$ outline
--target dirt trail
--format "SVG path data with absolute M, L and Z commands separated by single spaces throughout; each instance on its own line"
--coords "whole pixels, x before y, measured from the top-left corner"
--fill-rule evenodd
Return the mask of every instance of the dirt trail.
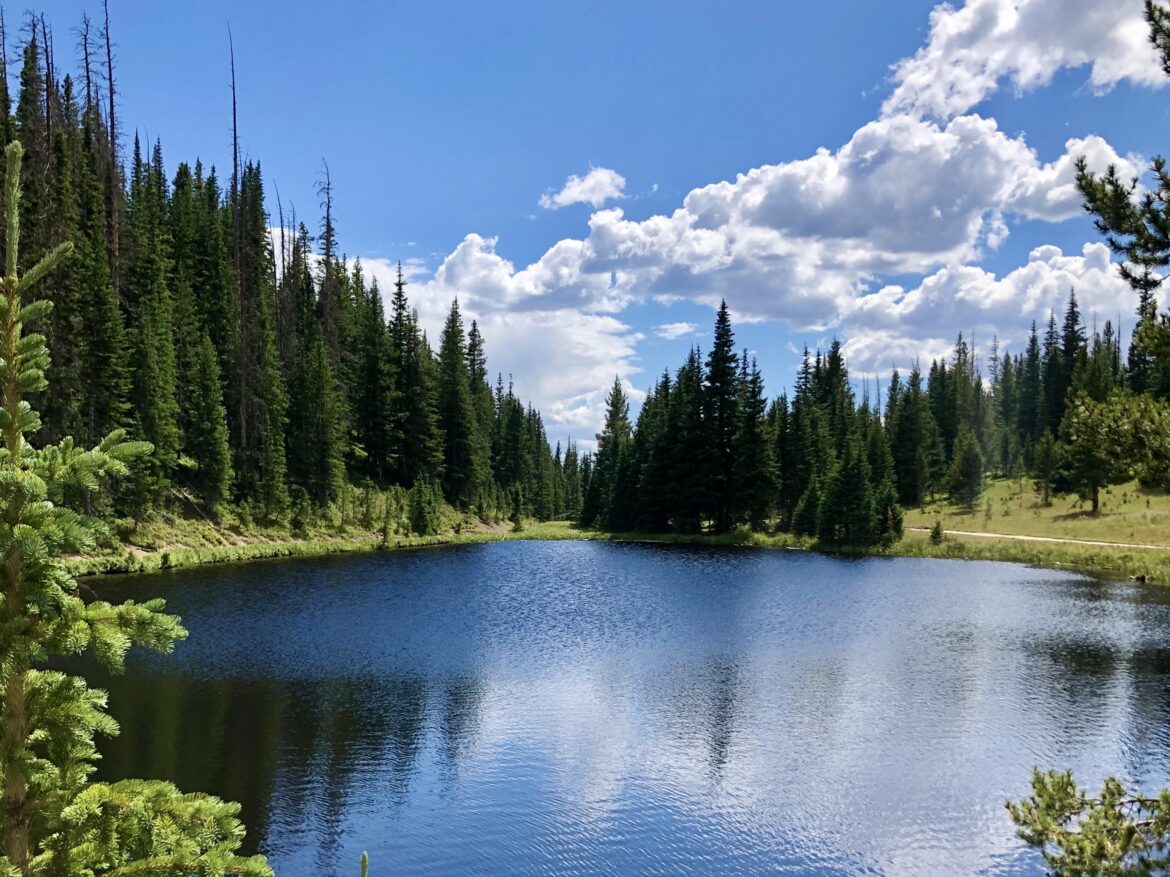
M 1166 551 L 1170 550 L 1170 546 L 1164 545 L 1088 540 L 1075 539 L 1056 537 L 1049 537 L 956 530 L 947 529 L 945 533 L 960 536 L 1003 539 L 1021 541 L 1055 543 L 1101 547 L 1141 549 L 1160 550 Z M 930 528 L 907 528 L 915 532 L 930 532 Z

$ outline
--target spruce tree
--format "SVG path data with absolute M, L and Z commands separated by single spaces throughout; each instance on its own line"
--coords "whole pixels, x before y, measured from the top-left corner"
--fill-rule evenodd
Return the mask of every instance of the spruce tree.
M 619 472 L 632 435 L 627 398 L 619 377 L 616 377 L 606 400 L 606 414 L 602 432 L 597 434 L 597 449 L 581 513 L 582 526 L 606 525 L 610 518 L 610 507 L 615 489 L 621 489 L 617 484 Z
M 264 206 L 262 174 L 259 165 L 248 163 L 242 175 L 237 206 L 240 241 L 239 263 L 236 373 L 229 412 L 235 410 L 233 444 L 236 453 L 235 466 L 241 497 L 256 503 L 262 516 L 269 520 L 279 520 L 285 515 L 288 505 L 285 438 L 288 399 L 275 336 L 275 298 L 273 256 Z
M 973 509 L 983 489 L 983 456 L 973 431 L 968 426 L 960 430 L 956 440 L 954 456 L 948 473 L 948 489 L 952 500 L 968 509 Z
M 581 479 L 580 462 L 576 444 L 570 440 L 567 444 L 563 464 L 565 491 L 565 498 L 563 514 L 571 520 L 576 520 L 580 515 L 582 493 L 581 488 Z
M 290 476 L 304 488 L 315 503 L 325 505 L 337 499 L 344 485 L 344 423 L 340 402 L 337 397 L 332 366 L 322 333 L 314 324 L 315 331 L 306 338 L 306 347 L 299 357 L 295 382 L 300 389 L 301 400 L 292 420 L 293 429 L 290 435 Z
M 476 452 L 479 459 L 491 461 L 491 445 L 495 422 L 495 410 L 491 388 L 488 381 L 485 342 L 476 321 L 473 319 L 468 334 L 466 354 L 469 385 L 475 417 L 475 439 L 478 446 Z
M 1155 391 L 1159 384 L 1156 373 L 1157 362 L 1148 348 L 1145 337 L 1157 331 L 1157 303 L 1153 289 L 1143 288 L 1139 291 L 1139 303 L 1137 309 L 1137 318 L 1127 356 L 1126 372 L 1129 387 L 1136 393 Z
M 1044 337 L 1041 367 L 1041 420 L 1043 428 L 1055 434 L 1059 431 L 1064 409 L 1064 396 L 1067 390 L 1067 377 L 1064 372 L 1065 362 L 1061 347 L 1061 342 L 1054 312 L 1050 312 L 1049 319 Z
M 449 502 L 463 509 L 471 509 L 485 485 L 490 469 L 487 446 L 478 435 L 478 422 L 471 394 L 471 379 L 468 371 L 462 318 L 456 300 L 452 304 L 441 338 L 438 366 L 437 400 L 438 422 L 444 438 L 443 475 L 444 492 Z
M 900 504 L 913 507 L 922 506 L 932 482 L 930 456 L 939 451 L 940 439 L 923 385 L 921 372 L 916 363 L 910 374 L 905 390 L 899 396 L 895 417 L 895 431 L 891 444 L 894 467 L 894 478 Z
M 52 366 L 47 393 L 43 403 L 46 440 L 52 442 L 66 435 L 78 435 L 82 427 L 82 410 L 88 386 L 81 370 L 81 348 L 85 327 L 81 320 L 83 299 L 81 265 L 69 259 L 57 272 L 53 293 L 55 306 L 49 320 L 47 336 Z M 58 124 L 52 126 L 49 196 L 50 210 L 46 219 L 51 239 L 77 241 L 80 231 L 80 209 L 75 169 L 79 165 L 80 140 L 78 124 L 78 110 L 73 93 L 72 78 L 66 75 L 60 96 Z
M 821 496 L 817 514 L 817 536 L 822 542 L 853 547 L 865 547 L 876 543 L 882 538 L 876 527 L 878 521 L 867 456 L 859 435 L 855 433 L 847 438 L 841 462 L 830 473 Z
M 88 387 L 83 402 L 81 435 L 87 443 L 93 443 L 115 429 L 128 426 L 130 411 L 128 399 L 131 383 L 131 368 L 124 321 L 108 264 L 105 195 L 102 183 L 100 147 L 92 118 L 88 114 L 82 130 L 82 157 L 79 165 L 80 231 L 75 243 L 75 261 L 80 283 L 80 321 L 85 327 L 79 348 L 79 367 Z
M 651 532 L 664 532 L 669 528 L 672 511 L 669 489 L 673 472 L 678 462 L 674 459 L 676 436 L 670 432 L 670 409 L 673 386 L 669 373 L 664 373 L 644 402 L 638 418 L 635 434 L 636 452 L 643 458 L 639 474 L 639 515 L 638 528 Z
M 1026 448 L 1032 446 L 1047 429 L 1043 392 L 1042 375 L 1042 354 L 1036 325 L 1033 321 L 1026 350 L 1021 365 L 1020 373 L 1017 423 Z
M 1035 446 L 1033 453 L 1033 461 L 1031 471 L 1034 481 L 1034 489 L 1041 493 L 1043 506 L 1051 506 L 1051 497 L 1053 485 L 1058 475 L 1059 459 L 1059 449 L 1050 432 L 1045 432 Z
M 776 504 L 779 515 L 779 525 L 781 529 L 788 529 L 791 515 L 799 496 L 794 497 L 795 455 L 792 440 L 791 415 L 787 395 L 782 393 L 769 410 L 769 426 L 773 449 L 773 464 L 776 492 Z
M 1082 498 L 1090 500 L 1092 515 L 1100 511 L 1100 490 L 1111 484 L 1122 483 L 1139 474 L 1139 462 L 1146 452 L 1144 445 L 1151 443 L 1137 440 L 1140 421 L 1153 419 L 1140 415 L 1127 394 L 1117 393 L 1102 403 L 1084 395 L 1071 399 L 1064 427 L 1061 454 L 1062 469 L 1069 482 Z
M 354 306 L 354 366 L 350 391 L 352 416 L 359 445 L 364 454 L 366 474 L 380 483 L 386 479 L 391 464 L 390 457 L 391 430 L 395 420 L 393 409 L 396 399 L 389 336 L 380 292 L 376 282 L 366 289 L 355 269 L 354 290 L 357 299 Z
M 708 442 L 703 479 L 707 494 L 707 508 L 714 532 L 720 533 L 728 530 L 732 524 L 734 445 L 738 396 L 737 359 L 734 350 L 734 338 L 727 306 L 723 300 L 717 313 L 712 347 L 707 359 L 703 387 L 703 412 L 708 434 Z
M 740 382 L 733 460 L 734 506 L 737 515 L 748 522 L 752 530 L 759 531 L 765 528 L 775 491 L 773 444 L 768 440 L 766 412 L 767 404 L 761 372 L 754 356 L 749 365 L 745 351 Z
M 138 486 L 137 503 L 147 505 L 168 488 L 177 465 L 181 442 L 176 384 L 177 380 L 172 292 L 167 285 L 167 240 L 162 211 L 166 196 L 165 181 L 160 174 L 161 156 L 157 149 L 154 162 L 145 162 L 136 139 L 129 205 L 131 255 L 124 279 L 134 295 L 126 298 L 132 327 L 131 344 L 133 352 L 135 413 L 139 435 L 154 446 L 155 452 L 151 456 Z
M 271 875 L 263 857 L 244 858 L 236 854 L 243 836 L 238 806 L 198 793 L 184 795 L 166 782 L 130 780 L 113 783 L 90 783 L 96 757 L 95 735 L 116 733 L 116 724 L 104 711 L 105 697 L 82 679 L 45 666 L 56 657 L 90 650 L 112 670 L 120 670 L 127 649 L 135 643 L 166 652 L 185 634 L 177 619 L 164 613 L 163 600 L 115 605 L 99 600 L 85 603 L 61 555 L 93 547 L 97 525 L 62 504 L 72 491 L 92 492 L 106 476 L 126 476 L 129 461 L 151 452 L 148 444 L 125 442 L 121 432 L 110 433 L 94 450 L 82 451 L 68 438 L 57 445 L 34 449 L 28 439 L 41 425 L 24 396 L 44 390 L 48 355 L 43 335 L 25 334 L 24 326 L 45 321 L 52 305 L 47 298 L 26 304 L 29 290 L 68 254 L 68 244 L 57 248 L 23 274 L 18 274 L 21 146 L 14 142 L 5 153 L 6 269 L 0 301 L 2 360 L 0 371 L 0 425 L 4 446 L 0 456 L 0 549 L 6 598 L 0 614 L 0 684 L 5 689 L 0 715 L 0 770 L 4 783 L 0 837 L 0 871 L 17 875 L 194 874 Z
M 815 473 L 811 477 L 805 490 L 796 505 L 792 516 L 791 530 L 795 535 L 806 536 L 816 535 L 818 531 L 818 513 L 821 503 L 820 475 Z
M 667 416 L 667 426 L 661 440 L 668 445 L 663 451 L 670 471 L 664 490 L 664 501 L 670 510 L 673 527 L 680 532 L 697 533 L 701 529 L 707 493 L 700 477 L 702 462 L 705 458 L 707 434 L 703 416 L 703 385 L 702 362 L 699 349 L 692 348 L 682 366 L 676 374 L 669 400 Z
M 421 477 L 437 478 L 443 467 L 443 441 L 435 409 L 429 365 L 430 352 L 419 330 L 417 317 L 410 308 L 405 292 L 406 282 L 399 267 L 393 302 L 390 330 L 391 370 L 398 410 L 389 425 L 389 457 L 393 462 L 395 481 L 408 489 Z
M 41 68 L 41 47 L 36 20 L 31 20 L 29 39 L 23 49 L 17 103 L 13 118 L 15 133 L 25 151 L 22 175 L 21 224 L 27 252 L 41 252 L 51 244 L 47 235 L 52 206 L 50 200 L 50 184 L 51 151 L 49 123 L 46 113 L 46 87 L 45 74 Z M 32 298 L 38 298 L 41 290 L 32 290 Z M 31 267 L 26 258 L 21 263 L 22 268 Z
M 190 392 L 187 402 L 188 419 L 184 435 L 185 452 L 193 460 L 195 472 L 187 479 L 204 503 L 212 510 L 228 497 L 233 479 L 227 422 L 217 353 L 206 331 L 200 331 L 198 343 L 192 349 Z

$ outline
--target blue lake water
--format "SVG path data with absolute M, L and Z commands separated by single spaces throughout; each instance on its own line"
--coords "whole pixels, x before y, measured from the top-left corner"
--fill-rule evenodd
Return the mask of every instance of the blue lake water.
M 576 542 L 511 542 L 418 551 L 214 567 L 96 582 L 104 597 L 165 596 L 191 633 L 171 656 L 134 651 L 123 677 L 90 676 L 109 691 L 122 736 L 103 744 L 102 777 L 155 776 L 243 802 L 249 850 L 265 852 L 280 876 L 355 874 L 362 849 L 371 853 L 371 874 L 468 875 L 1040 874 L 1041 862 L 1016 839 L 1003 800 L 1026 794 L 1032 766 L 1070 767 L 1090 786 L 1111 772 L 1149 788 L 1170 784 L 1170 591 L 1003 564 L 907 559 L 850 560 L 795 552 L 700 549 Z

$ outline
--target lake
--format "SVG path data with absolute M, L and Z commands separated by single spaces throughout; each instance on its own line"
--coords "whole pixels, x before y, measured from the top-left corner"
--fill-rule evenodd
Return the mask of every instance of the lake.
M 1032 766 L 1071 767 L 1091 787 L 1111 772 L 1151 789 L 1170 783 L 1170 591 L 1006 564 L 913 559 L 843 559 L 808 553 L 569 542 L 509 542 L 417 551 L 224 566 L 87 582 L 111 599 L 164 595 L 191 633 L 170 657 L 133 651 L 124 677 L 89 676 L 108 691 L 123 734 L 103 744 L 102 778 L 148 775 L 242 802 L 249 850 L 265 852 L 280 876 L 356 874 L 361 850 L 370 851 L 372 874 L 1040 874 L 1041 862 L 1016 839 L 1003 800 L 1026 794 Z

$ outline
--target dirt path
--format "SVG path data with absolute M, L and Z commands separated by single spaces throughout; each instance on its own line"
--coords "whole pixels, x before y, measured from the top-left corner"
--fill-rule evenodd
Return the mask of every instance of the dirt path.
M 947 529 L 946 533 L 960 536 L 1003 539 L 1020 541 L 1054 543 L 1102 547 L 1139 549 L 1162 550 L 1170 550 L 1170 546 L 1163 545 L 1072 539 L 1068 538 L 1032 536 L 956 530 Z M 915 527 L 907 529 L 916 532 L 930 532 L 930 528 Z

